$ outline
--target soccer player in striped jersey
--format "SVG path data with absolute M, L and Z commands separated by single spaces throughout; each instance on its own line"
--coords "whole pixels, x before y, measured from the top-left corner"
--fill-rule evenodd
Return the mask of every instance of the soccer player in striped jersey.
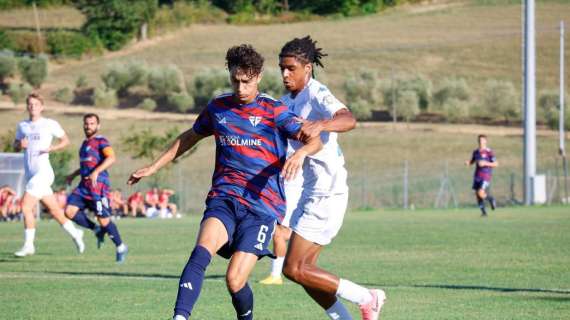
M 346 132 L 355 128 L 356 120 L 346 106 L 335 97 L 326 86 L 314 79 L 313 70 L 315 65 L 322 67 L 322 59 L 325 55 L 312 39 L 308 36 L 303 38 L 295 38 L 284 45 L 279 55 L 279 64 L 282 74 L 283 82 L 288 92 L 281 100 L 305 121 L 300 132 L 301 139 L 320 137 L 323 142 L 323 150 L 306 158 L 302 168 L 302 173 L 294 180 L 286 184 L 287 206 L 292 231 L 283 271 L 286 277 L 303 286 L 306 292 L 323 308 L 330 319 L 352 319 L 349 312 L 337 297 L 342 298 L 358 305 L 363 320 L 377 320 L 386 296 L 383 290 L 377 289 L 371 290 L 339 277 L 319 267 L 317 261 L 323 247 L 329 244 L 341 228 L 348 201 L 347 171 L 344 167 L 344 158 L 337 140 L 338 133 Z M 300 147 L 297 142 L 289 140 L 289 148 L 293 153 Z
M 473 183 L 472 187 L 475 192 L 475 196 L 479 207 L 480 208 L 482 217 L 487 217 L 487 212 L 485 206 L 485 200 L 488 200 L 492 210 L 495 210 L 496 206 L 495 198 L 488 192 L 491 182 L 493 168 L 497 168 L 499 164 L 493 151 L 487 147 L 487 135 L 479 135 L 478 140 L 479 148 L 473 151 L 471 159 L 465 162 L 469 166 L 475 164 L 475 169 Z
M 78 224 L 93 231 L 97 238 L 97 248 L 103 243 L 106 233 L 116 246 L 116 263 L 124 263 L 129 248 L 123 242 L 117 227 L 111 220 L 110 196 L 110 184 L 109 175 L 107 169 L 117 160 L 108 140 L 104 137 L 98 134 L 100 127 L 100 120 L 97 114 L 90 113 L 83 116 L 83 130 L 86 138 L 79 149 L 80 167 L 66 178 L 69 185 L 76 176 L 81 177 L 79 184 L 68 197 L 65 212 L 66 216 Z M 86 216 L 84 209 L 89 209 L 94 212 L 100 225 L 98 226 Z
M 268 247 L 272 237 L 276 221 L 282 219 L 285 213 L 285 200 L 283 178 L 289 179 L 295 176 L 307 155 L 318 152 L 322 146 L 319 137 L 312 137 L 290 157 L 286 159 L 287 138 L 297 138 L 301 125 L 295 115 L 282 103 L 258 91 L 258 85 L 262 78 L 263 57 L 249 45 L 231 47 L 227 52 L 226 60 L 233 92 L 215 97 L 201 113 L 191 129 L 181 134 L 166 152 L 150 165 L 134 172 L 127 183 L 132 184 L 143 178 L 151 175 L 181 155 L 205 137 L 214 136 L 216 145 L 216 164 L 212 179 L 212 185 L 206 200 L 206 207 L 195 246 L 180 278 L 177 299 L 174 311 L 174 319 L 188 319 L 199 296 L 206 269 L 215 253 L 230 260 L 226 275 L 226 282 L 238 319 L 253 319 L 253 292 L 246 282 L 258 259 L 271 254 Z
M 57 121 L 42 117 L 44 107 L 43 98 L 37 93 L 31 93 L 26 100 L 29 119 L 18 123 L 14 145 L 16 151 L 24 151 L 25 171 L 26 189 L 21 202 L 21 208 L 24 218 L 25 231 L 24 236 L 24 246 L 14 254 L 20 258 L 35 254 L 35 219 L 34 212 L 39 200 L 46 207 L 52 216 L 72 238 L 80 254 L 84 251 L 83 232 L 75 227 L 73 223 L 65 217 L 63 210 L 59 208 L 51 187 L 55 177 L 49 158 L 49 154 L 63 149 L 69 145 L 69 139 L 65 132 Z M 56 144 L 52 144 L 54 137 L 59 140 Z

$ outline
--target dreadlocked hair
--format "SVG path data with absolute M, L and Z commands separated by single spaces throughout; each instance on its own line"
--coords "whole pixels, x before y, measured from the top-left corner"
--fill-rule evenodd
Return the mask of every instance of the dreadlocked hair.
M 246 73 L 248 77 L 252 77 L 258 75 L 262 72 L 263 68 L 264 59 L 251 45 L 243 44 L 238 46 L 234 46 L 228 49 L 226 56 L 226 64 L 229 69 L 237 68 Z
M 305 37 L 301 38 L 296 38 L 286 43 L 281 50 L 279 56 L 280 58 L 287 57 L 293 57 L 303 63 L 310 63 L 315 64 L 323 69 L 324 67 L 321 61 L 323 57 L 328 56 L 328 55 L 322 52 L 322 48 L 316 48 L 317 41 L 313 41 L 309 35 Z

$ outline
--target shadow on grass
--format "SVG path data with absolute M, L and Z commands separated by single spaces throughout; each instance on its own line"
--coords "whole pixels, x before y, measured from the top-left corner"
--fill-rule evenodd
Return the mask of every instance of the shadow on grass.
M 472 285 L 454 285 L 442 284 L 420 285 L 384 285 L 367 283 L 369 284 L 363 284 L 367 286 L 378 287 L 383 287 L 418 288 L 443 289 L 454 290 L 466 290 L 489 291 L 509 293 L 515 292 L 530 293 L 539 293 L 562 294 L 566 294 L 570 295 L 570 289 L 554 289 L 532 288 L 519 288 L 497 287 L 490 286 Z
M 137 278 L 160 279 L 179 279 L 180 275 L 173 275 L 152 273 L 148 273 L 116 272 L 86 272 L 64 271 L 48 271 L 43 273 L 54 274 L 74 276 L 103 276 L 108 277 L 131 278 Z M 214 280 L 221 279 L 225 279 L 225 275 L 209 275 L 204 277 L 207 279 Z

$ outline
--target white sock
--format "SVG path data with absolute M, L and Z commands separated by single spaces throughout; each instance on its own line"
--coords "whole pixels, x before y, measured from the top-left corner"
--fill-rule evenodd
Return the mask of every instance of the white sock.
M 116 248 L 117 252 L 124 252 L 126 249 L 126 245 L 123 243 L 122 243 Z
M 271 275 L 274 277 L 280 277 L 282 272 L 284 261 L 285 257 L 278 257 L 272 261 Z
M 351 302 L 356 304 L 361 305 L 365 304 L 371 301 L 373 297 L 368 289 L 354 283 L 348 280 L 340 279 L 339 287 L 338 287 L 336 295 Z
M 352 320 L 352 317 L 346 308 L 342 303 L 340 300 L 337 300 L 330 308 L 326 310 L 326 313 L 329 318 L 333 320 Z
M 65 222 L 65 223 L 61 225 L 64 230 L 73 238 L 75 238 L 79 236 L 80 234 L 78 230 L 75 226 L 71 220 L 69 220 Z
M 178 315 L 177 315 L 172 319 L 175 320 L 187 320 L 184 316 Z
M 36 229 L 34 228 L 30 229 L 25 229 L 24 238 L 24 246 L 29 247 L 33 247 L 34 245 L 35 235 Z

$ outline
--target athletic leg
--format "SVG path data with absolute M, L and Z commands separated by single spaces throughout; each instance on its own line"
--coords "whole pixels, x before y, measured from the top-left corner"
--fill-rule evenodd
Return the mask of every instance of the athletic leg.
M 77 224 L 83 227 L 91 230 L 95 230 L 96 228 L 96 224 L 90 219 L 87 216 L 83 210 L 80 210 L 80 208 L 74 205 L 68 204 L 66 207 L 65 212 L 65 216 L 69 219 L 70 219 Z
M 24 236 L 24 245 L 19 251 L 15 252 L 15 256 L 23 257 L 29 255 L 33 255 L 35 252 L 34 242 L 36 229 L 35 228 L 35 221 L 34 208 L 37 204 L 39 199 L 38 199 L 29 193 L 27 191 L 22 198 L 21 207 L 22 213 L 24 217 L 24 225 L 25 229 Z
M 262 284 L 266 284 L 268 285 L 275 284 L 279 285 L 283 283 L 281 277 L 284 262 L 287 249 L 287 243 L 291 236 L 291 229 L 287 227 L 281 225 L 277 225 L 273 239 L 273 249 L 276 258 L 272 260 L 271 273 L 268 277 L 259 282 Z
M 85 246 L 83 242 L 83 231 L 76 228 L 72 221 L 65 217 L 64 210 L 60 208 L 53 194 L 44 196 L 41 200 L 42 204 L 46 207 L 54 219 L 61 225 L 65 232 L 69 234 L 76 246 L 79 253 L 83 253 L 85 249 Z
M 238 251 L 233 254 L 228 267 L 226 275 L 226 284 L 232 298 L 232 303 L 236 311 L 237 320 L 248 320 L 253 319 L 253 310 L 254 300 L 253 293 L 247 282 L 250 274 L 259 258 L 255 254 L 246 252 Z
M 196 244 L 188 261 L 180 277 L 177 298 L 174 310 L 174 319 L 188 319 L 199 296 L 201 289 L 206 269 L 210 262 L 212 257 L 224 244 L 228 242 L 228 234 L 225 226 L 219 218 L 210 217 L 202 222 Z

